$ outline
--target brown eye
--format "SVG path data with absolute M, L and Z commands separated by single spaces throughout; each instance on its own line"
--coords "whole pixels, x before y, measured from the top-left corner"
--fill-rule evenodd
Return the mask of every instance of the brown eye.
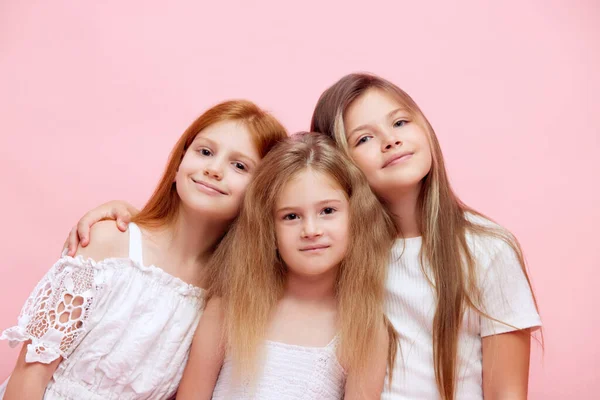
M 238 162 L 234 162 L 236 163 L 233 163 L 234 167 L 238 169 L 243 171 L 247 171 L 247 167 L 242 163 Z

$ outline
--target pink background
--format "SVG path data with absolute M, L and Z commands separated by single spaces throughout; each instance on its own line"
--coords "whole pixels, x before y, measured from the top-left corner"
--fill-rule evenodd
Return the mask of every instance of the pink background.
M 306 129 L 318 94 L 344 74 L 361 69 L 381 74 L 407 90 L 421 106 L 439 134 L 456 191 L 467 202 L 515 231 L 525 250 L 545 325 L 545 354 L 534 344 L 530 387 L 531 399 L 597 399 L 600 313 L 598 236 L 599 212 L 600 40 L 600 5 L 593 1 L 464 1 L 460 2 L 370 1 L 352 5 L 346 1 L 247 1 L 179 2 L 164 9 L 163 2 L 0 1 L 0 167 L 3 191 L 0 202 L 4 215 L 1 237 L 0 328 L 12 325 L 28 292 L 58 256 L 68 230 L 86 210 L 110 199 L 127 199 L 141 207 L 157 181 L 172 145 L 191 121 L 207 107 L 225 98 L 246 97 L 273 111 L 291 131 Z M 0 382 L 9 374 L 19 350 L 0 342 Z

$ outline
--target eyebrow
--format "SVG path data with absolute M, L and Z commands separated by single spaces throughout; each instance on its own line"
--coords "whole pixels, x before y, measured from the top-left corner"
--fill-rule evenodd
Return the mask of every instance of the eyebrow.
M 362 130 L 369 128 L 372 125 L 368 124 L 364 124 L 355 128 L 348 134 L 347 139 L 348 140 L 353 137 L 356 133 Z M 407 112 L 406 108 L 404 107 L 399 107 L 389 112 L 386 116 L 388 119 L 394 115 L 401 111 L 406 112 Z
M 320 201 L 315 205 L 320 206 L 333 203 L 340 204 L 342 203 L 342 201 L 338 199 L 328 199 L 326 200 Z M 285 206 L 280 208 L 276 210 L 276 213 L 279 213 L 292 211 L 300 207 L 289 206 Z
M 216 147 L 217 143 L 210 139 L 202 136 L 199 134 L 197 134 L 195 138 L 193 140 L 190 145 L 201 140 L 203 140 L 208 142 L 212 145 Z

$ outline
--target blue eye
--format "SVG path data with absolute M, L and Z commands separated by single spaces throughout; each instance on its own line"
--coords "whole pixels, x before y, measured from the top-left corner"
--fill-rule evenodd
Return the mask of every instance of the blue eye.
M 399 120 L 395 122 L 394 122 L 393 126 L 396 127 L 401 127 L 407 124 L 409 122 L 405 120 Z
M 294 220 L 298 218 L 297 214 L 291 213 L 286 215 L 282 218 L 285 220 Z
M 356 146 L 360 145 L 372 139 L 372 136 L 362 136 L 357 142 Z

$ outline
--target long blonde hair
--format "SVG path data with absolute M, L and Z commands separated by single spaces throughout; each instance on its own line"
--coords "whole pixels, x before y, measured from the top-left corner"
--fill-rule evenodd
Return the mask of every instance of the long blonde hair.
M 391 342 L 388 365 L 392 366 L 397 346 L 397 335 L 384 315 L 383 305 L 387 263 L 396 232 L 393 221 L 371 191 L 363 174 L 335 145 L 331 139 L 323 135 L 312 133 L 296 134 L 275 146 L 262 162 L 246 192 L 240 216 L 213 256 L 209 268 L 208 296 L 221 295 L 225 318 L 225 339 L 238 377 L 251 377 L 256 370 L 258 352 L 265 338 L 267 325 L 276 304 L 283 294 L 287 270 L 277 254 L 273 212 L 278 196 L 285 184 L 302 171 L 309 169 L 325 174 L 337 182 L 348 198 L 350 210 L 350 235 L 347 253 L 339 268 L 336 287 L 341 358 L 349 369 L 360 374 L 374 351 L 374 338 L 384 322 Z
M 436 382 L 441 397 L 446 400 L 455 400 L 458 339 L 464 313 L 468 307 L 489 318 L 496 320 L 486 314 L 481 301 L 481 293 L 477 280 L 475 259 L 467 244 L 466 232 L 499 238 L 508 244 L 514 251 L 531 287 L 520 245 L 510 232 L 490 224 L 477 224 L 468 219 L 468 213 L 490 220 L 466 205 L 456 196 L 450 185 L 439 143 L 432 127 L 418 106 L 408 94 L 392 83 L 375 75 L 360 73 L 346 75 L 325 91 L 318 101 L 311 122 L 311 130 L 323 133 L 333 138 L 341 149 L 348 152 L 343 119 L 347 108 L 358 98 L 370 89 L 379 89 L 391 95 L 406 109 L 417 124 L 422 127 L 428 136 L 432 155 L 432 168 L 422 182 L 418 203 L 418 222 L 422 236 L 421 264 L 424 269 L 427 264 L 431 271 L 437 299 L 437 305 L 433 322 L 433 351 Z M 426 277 L 430 275 L 424 270 Z

